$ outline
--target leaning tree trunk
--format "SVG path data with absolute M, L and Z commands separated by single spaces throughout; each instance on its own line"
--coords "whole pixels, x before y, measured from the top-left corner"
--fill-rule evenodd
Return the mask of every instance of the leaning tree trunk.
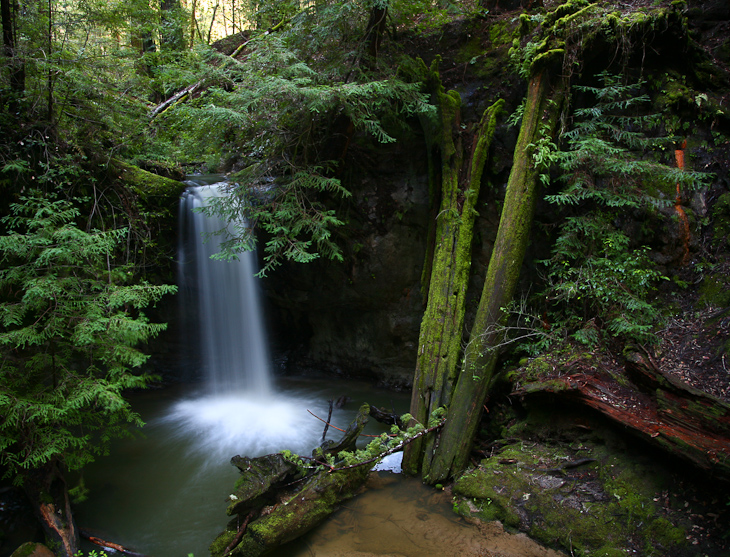
M 549 140 L 554 133 L 566 88 L 563 80 L 554 86 L 550 84 L 549 70 L 543 69 L 533 74 L 530 80 L 523 119 L 516 147 L 500 222 L 475 320 L 464 356 L 464 362 L 449 406 L 447 422 L 438 439 L 430 438 L 437 445 L 432 455 L 424 454 L 423 480 L 432 484 L 452 476 L 466 467 L 472 441 L 481 417 L 482 410 L 499 353 L 495 348 L 501 340 L 500 328 L 507 316 L 504 309 L 513 297 L 526 249 L 532 222 L 538 181 L 541 171 L 536 165 L 534 156 L 536 147 L 542 138 Z
M 460 118 L 460 97 L 456 91 L 444 92 L 436 67 L 438 60 L 427 70 L 428 80 L 439 109 L 439 132 L 437 136 L 442 158 L 441 179 L 441 205 L 437 220 L 436 239 L 427 304 L 420 331 L 418 356 L 413 385 L 410 413 L 419 423 L 426 424 L 432 412 L 438 408 L 447 405 L 457 372 L 464 320 L 466 290 L 469 276 L 475 207 L 480 188 L 481 178 L 496 123 L 503 101 L 499 101 L 486 110 L 472 137 L 469 155 L 465 165 L 464 149 Z M 431 442 L 419 440 L 410 445 L 405 451 L 403 469 L 408 473 L 417 474 L 421 468 L 423 452 L 433 450 Z

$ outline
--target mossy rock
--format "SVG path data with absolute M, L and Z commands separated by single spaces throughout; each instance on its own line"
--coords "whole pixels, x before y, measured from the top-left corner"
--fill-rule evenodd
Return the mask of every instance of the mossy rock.
M 12 553 L 10 557 L 54 557 L 54 553 L 43 544 L 32 542 L 26 542 L 19 547 Z
M 454 511 L 460 515 L 485 521 L 498 520 L 510 528 L 522 531 L 541 543 L 586 556 L 625 555 L 627 551 L 642 546 L 645 555 L 668 555 L 684 544 L 686 533 L 682 525 L 665 516 L 655 501 L 657 493 L 667 489 L 672 482 L 650 459 L 634 459 L 622 440 L 609 430 L 575 427 L 575 422 L 585 420 L 577 414 L 561 418 L 547 408 L 537 406 L 524 418 L 503 431 L 512 439 L 495 450 L 495 454 L 458 478 L 453 485 Z
M 725 307 L 730 306 L 730 284 L 728 284 L 727 275 L 710 274 L 703 279 L 700 288 L 700 298 L 698 304 L 702 307 Z
M 151 173 L 136 166 L 118 160 L 114 160 L 112 166 L 112 170 L 118 179 L 127 185 L 144 200 L 148 200 L 154 197 L 170 198 L 177 199 L 184 190 L 186 186 L 182 182 Z

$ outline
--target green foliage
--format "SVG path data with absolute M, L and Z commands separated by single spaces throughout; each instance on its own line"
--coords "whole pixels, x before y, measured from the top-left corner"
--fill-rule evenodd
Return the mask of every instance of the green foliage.
M 550 259 L 546 260 L 548 287 L 542 294 L 551 304 L 550 322 L 559 327 L 563 327 L 583 344 L 593 345 L 598 342 L 602 331 L 614 337 L 646 343 L 653 342 L 652 327 L 659 317 L 660 310 L 649 301 L 657 281 L 666 279 L 655 269 L 649 248 L 633 242 L 621 227 L 621 216 L 616 211 L 629 212 L 649 218 L 656 217 L 656 208 L 669 205 L 669 199 L 660 197 L 662 191 L 673 190 L 677 183 L 689 190 L 698 187 L 708 176 L 696 172 L 679 170 L 660 163 L 654 153 L 671 143 L 671 138 L 650 138 L 646 134 L 656 122 L 654 116 L 636 112 L 649 98 L 636 93 L 640 85 L 622 85 L 616 78 L 603 74 L 604 85 L 600 87 L 576 87 L 576 94 L 593 96 L 595 104 L 574 111 L 574 126 L 562 136 L 567 140 L 566 149 L 552 152 L 549 156 L 562 173 L 561 179 L 566 185 L 561 193 L 545 196 L 548 201 L 562 208 L 567 214 L 560 228 Z
M 240 60 L 208 51 L 205 55 L 209 63 L 206 81 L 216 84 L 195 102 L 184 104 L 158 117 L 161 135 L 169 139 L 178 155 L 209 160 L 222 156 L 241 169 L 234 177 L 236 184 L 228 196 L 216 200 L 208 210 L 225 218 L 231 224 L 226 231 L 221 258 L 234 258 L 239 250 L 254 248 L 256 238 L 249 227 L 261 230 L 265 239 L 266 262 L 262 275 L 286 260 L 306 262 L 321 256 L 341 260 L 341 252 L 331 235 L 342 223 L 334 211 L 350 193 L 340 182 L 343 158 L 354 135 L 383 143 L 393 142 L 406 117 L 433 111 L 418 83 L 408 83 L 391 75 L 369 76 L 357 65 L 359 42 L 367 14 L 358 3 L 332 2 L 297 13 L 286 27 L 274 33 L 255 35 L 247 45 L 245 58 Z M 359 22 L 363 25 L 359 30 L 353 26 Z
M 126 236 L 126 229 L 85 232 L 74 225 L 79 213 L 70 203 L 38 197 L 23 197 L 2 220 L 10 233 L 0 237 L 0 346 L 2 350 L 0 374 L 0 461 L 8 474 L 20 482 L 24 473 L 53 460 L 63 461 L 70 469 L 78 469 L 107 450 L 110 438 L 127 434 L 127 425 L 142 425 L 140 417 L 132 410 L 122 394 L 125 389 L 144 387 L 151 378 L 147 375 L 130 373 L 148 359 L 135 346 L 158 334 L 166 326 L 149 322 L 140 310 L 176 290 L 174 286 L 154 286 L 144 283 L 126 285 L 129 270 L 111 266 L 117 246 Z
M 140 12 L 143 3 L 136 0 L 121 3 L 89 2 L 70 3 L 52 0 L 14 13 L 10 22 L 16 40 L 13 64 L 23 69 L 22 90 L 12 113 L 7 106 L 0 106 L 0 129 L 21 141 L 28 142 L 52 139 L 55 144 L 46 152 L 36 149 L 28 160 L 48 159 L 58 145 L 71 144 L 81 153 L 91 156 L 95 151 L 118 154 L 140 149 L 147 137 L 141 132 L 146 124 L 145 97 L 150 94 L 149 80 L 137 71 L 136 62 L 139 55 L 130 48 L 130 19 L 135 11 L 148 22 L 145 32 L 152 34 L 155 30 L 156 12 L 147 5 L 146 10 Z M 0 92 L 8 88 L 8 73 L 4 71 L 0 73 Z M 0 147 L 0 167 L 9 154 L 5 148 L 12 148 L 13 142 Z M 0 103 L 9 100 L 8 96 L 0 93 Z
M 434 2 L 430 0 L 392 0 L 390 4 L 390 11 L 394 26 L 414 28 L 417 34 L 427 35 L 433 33 L 439 32 L 443 26 L 458 17 L 468 17 L 472 15 L 486 15 L 487 11 L 482 8 L 479 2 L 471 2 L 467 1 L 455 2 L 446 1 Z
M 559 321 L 571 331 L 575 339 L 584 344 L 595 345 L 599 339 L 596 327 L 599 322 L 611 335 L 645 343 L 653 341 L 652 326 L 659 316 L 659 310 L 647 301 L 657 281 L 666 278 L 656 271 L 645 247 L 630 249 L 628 236 L 623 232 L 614 228 L 610 215 L 598 211 L 567 219 L 556 242 L 551 260 L 545 262 L 549 270 L 548 277 L 551 285 L 546 293 L 548 297 L 564 309 Z

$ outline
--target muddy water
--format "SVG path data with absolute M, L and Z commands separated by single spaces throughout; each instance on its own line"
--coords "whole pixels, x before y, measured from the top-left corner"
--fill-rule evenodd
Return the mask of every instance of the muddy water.
M 498 523 L 476 525 L 468 523 L 451 511 L 451 498 L 448 492 L 435 490 L 422 485 L 418 480 L 386 472 L 379 472 L 372 475 L 367 491 L 347 503 L 325 523 L 300 540 L 285 547 L 280 554 L 292 557 L 369 557 L 373 556 L 408 557 L 562 557 L 562 554 L 543 548 L 525 536 L 506 533 Z

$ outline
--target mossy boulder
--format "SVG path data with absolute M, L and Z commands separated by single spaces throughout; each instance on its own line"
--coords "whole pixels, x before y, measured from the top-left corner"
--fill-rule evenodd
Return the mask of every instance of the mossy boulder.
M 54 553 L 43 544 L 32 542 L 28 542 L 23 544 L 12 553 L 10 557 L 54 557 Z
M 498 520 L 509 528 L 522 531 L 543 544 L 584 556 L 625 555 L 627 551 L 637 551 L 644 555 L 672 555 L 685 544 L 686 525 L 681 523 L 680 516 L 667 511 L 660 502 L 659 494 L 667 491 L 671 478 L 649 459 L 635 458 L 618 435 L 593 423 L 587 426 L 584 418 L 574 415 L 556 421 L 554 414 L 535 409 L 523 420 L 504 432 L 511 437 L 493 449 L 494 456 L 483 460 L 456 480 L 453 487 L 455 513 L 485 521 Z

